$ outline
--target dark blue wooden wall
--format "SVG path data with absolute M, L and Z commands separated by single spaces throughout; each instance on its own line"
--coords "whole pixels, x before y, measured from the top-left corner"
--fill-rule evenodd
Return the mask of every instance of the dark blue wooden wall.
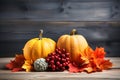
M 0 0 L 0 57 L 10 57 L 15 56 L 16 53 L 22 53 L 22 47 L 23 49 L 25 43 L 30 39 L 38 36 L 40 28 L 44 30 L 44 35 L 45 37 L 49 37 L 57 41 L 58 38 L 63 34 L 69 34 L 70 31 L 74 28 L 78 30 L 78 33 L 84 35 L 87 40 L 88 41 L 90 46 L 94 48 L 97 46 L 105 47 L 106 53 L 107 51 L 107 56 L 120 56 L 120 52 L 119 48 L 120 44 L 120 39 L 119 35 L 120 31 L 120 0 Z

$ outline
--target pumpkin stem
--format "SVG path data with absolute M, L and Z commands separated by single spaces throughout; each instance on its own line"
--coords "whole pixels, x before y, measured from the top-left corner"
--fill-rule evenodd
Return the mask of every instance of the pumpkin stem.
M 39 40 L 42 39 L 43 30 L 41 29 L 40 28 Z
M 74 35 L 77 34 L 77 30 L 75 29 L 73 29 L 70 33 L 70 35 Z

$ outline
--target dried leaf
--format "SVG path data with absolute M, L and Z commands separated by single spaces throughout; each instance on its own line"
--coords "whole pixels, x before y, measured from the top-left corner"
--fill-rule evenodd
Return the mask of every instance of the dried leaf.
M 91 73 L 94 72 L 93 68 L 92 67 L 88 67 L 83 70 L 87 72 L 87 73 Z
M 112 62 L 111 64 L 110 60 L 106 60 L 104 59 L 106 52 L 105 53 L 104 48 L 100 47 L 99 49 L 98 47 L 94 50 L 93 51 L 91 47 L 87 47 L 89 48 L 86 48 L 83 55 L 81 56 L 80 54 L 79 59 L 77 59 L 79 63 L 77 63 L 77 64 L 73 62 L 74 63 L 69 64 L 69 71 L 72 72 L 79 72 L 86 71 L 88 73 L 100 71 L 111 68 L 112 66 Z
M 24 64 L 25 59 L 23 55 L 21 53 L 20 55 L 16 55 L 14 60 L 11 60 L 10 63 L 6 64 L 6 68 L 7 68 L 13 71 L 13 72 L 18 71 L 22 69 L 22 65 Z
M 10 61 L 10 63 L 6 64 L 6 68 L 10 69 L 10 70 L 14 68 L 14 65 L 15 61 Z
M 94 51 L 91 47 L 88 46 L 84 51 L 84 54 L 81 56 L 84 56 L 88 58 L 89 60 L 94 57 L 94 53 L 93 55 Z
M 74 65 L 80 66 L 86 64 L 90 63 L 89 62 L 88 58 L 84 56 L 79 55 L 77 58 L 78 62 L 72 62 L 76 64 Z
M 106 70 L 111 68 L 112 66 L 112 62 L 111 64 L 110 60 L 105 60 L 101 62 L 100 67 L 101 69 Z
M 26 72 L 31 72 L 29 71 L 33 70 L 33 63 L 32 65 L 33 61 L 31 60 L 25 60 L 25 62 L 22 67 L 22 68 L 26 70 Z
M 75 64 L 71 63 L 67 66 L 69 66 L 69 72 L 77 73 L 78 72 L 83 72 L 84 70 L 87 66 L 86 64 L 81 66 L 76 66 Z
M 23 71 L 25 69 L 21 68 L 13 68 L 12 71 L 13 72 Z
M 94 52 L 95 57 L 98 58 L 102 58 L 102 60 L 105 56 L 106 52 L 105 52 L 103 47 L 98 48 L 97 46 Z
M 99 47 L 101 48 L 96 48 L 94 52 L 95 56 L 94 61 L 95 64 L 96 62 L 96 66 L 98 70 L 102 70 L 111 68 L 112 66 L 112 62 L 111 64 L 110 60 L 106 60 L 104 59 L 106 52 L 105 53 L 104 48 Z

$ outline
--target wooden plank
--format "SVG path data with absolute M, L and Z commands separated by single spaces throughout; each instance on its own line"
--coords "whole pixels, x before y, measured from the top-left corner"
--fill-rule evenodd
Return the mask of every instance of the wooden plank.
M 26 27 L 22 26 L 20 30 L 19 27 L 15 26 L 17 27 L 10 27 L 12 28 L 10 29 L 4 29 L 9 27 L 4 27 L 2 32 L 0 32 L 1 39 L 0 41 L 4 41 L 5 39 L 5 41 L 14 40 L 27 40 L 31 38 L 38 37 L 39 31 L 41 29 L 45 30 L 44 31 L 44 35 L 45 37 L 49 37 L 55 40 L 56 42 L 57 40 L 61 35 L 65 34 L 69 34 L 72 29 L 74 28 L 78 30 L 78 33 L 86 37 L 86 38 L 89 42 L 93 42 L 100 41 L 107 42 L 107 41 L 109 42 L 114 41 L 119 42 L 120 38 L 118 37 L 119 35 L 120 28 L 118 27 L 114 28 L 116 27 L 112 28 L 114 27 L 105 27 L 107 28 L 103 27 L 75 27 L 69 26 L 69 29 L 64 29 L 67 27 L 63 26 L 59 27 L 60 28 L 54 27 L 58 25 L 52 26 L 47 26 L 43 27 L 38 25 L 38 27 L 37 25 L 35 29 L 34 27 L 36 26 L 32 26 Z M 16 31 L 9 31 L 12 29 Z M 33 31 L 32 30 L 31 32 L 32 28 L 34 28 Z
M 78 2 L 80 1 L 72 2 L 69 1 L 64 3 L 63 4 L 61 8 L 59 7 L 58 9 L 60 10 L 55 10 L 51 9 L 46 11 L 47 10 L 39 10 L 39 9 L 35 11 L 36 10 L 29 10 L 27 14 L 27 17 L 30 19 L 39 19 L 37 20 L 42 19 L 44 22 L 44 20 L 48 20 L 50 17 L 52 21 L 57 20 L 58 17 L 60 21 L 72 21 L 70 20 L 77 21 L 82 21 L 80 20 L 85 21 L 85 20 L 89 21 L 94 20 L 92 21 L 97 20 L 99 21 L 104 20 L 111 20 L 113 16 L 111 15 L 115 13 L 110 11 L 113 9 L 114 9 L 114 5 L 117 5 L 113 2 Z M 63 10 L 60 13 L 60 11 L 62 7 Z M 34 6 L 33 4 L 32 6 Z
M 0 67 L 0 79 L 5 80 L 14 80 L 12 79 L 17 80 L 22 80 L 20 79 L 25 80 L 49 80 L 47 79 L 52 80 L 57 80 L 55 79 L 59 80 L 63 79 L 61 80 L 77 80 L 75 79 L 84 80 L 82 79 L 87 80 L 94 80 L 92 79 L 97 80 L 111 80 L 115 79 L 113 80 L 119 80 L 120 78 L 120 74 L 119 76 L 120 70 L 120 63 L 119 65 L 120 61 L 120 58 L 118 57 L 109 57 L 106 59 L 110 59 L 113 64 L 114 64 L 112 69 L 110 70 L 105 70 L 102 72 L 98 72 L 90 74 L 84 73 L 86 72 L 78 73 L 69 73 L 68 71 L 60 72 L 23 72 L 25 71 L 19 72 L 12 72 L 9 70 L 4 70 L 3 68 L 1 69 Z M 8 62 L 9 62 L 10 59 L 14 59 L 12 58 L 0 58 L 0 64 L 1 64 L 0 66 Z
M 120 38 L 118 37 L 119 35 L 120 27 L 119 29 L 120 24 L 112 22 L 111 23 L 97 22 L 37 22 L 27 21 L 26 23 L 22 22 L 10 22 L 4 21 L 6 22 L 0 23 L 1 27 L 0 28 L 0 33 L 1 39 L 0 41 L 13 40 L 27 40 L 34 37 L 37 37 L 39 33 L 39 30 L 42 29 L 44 30 L 44 36 L 52 38 L 56 41 L 57 41 L 58 37 L 61 35 L 65 34 L 69 34 L 70 31 L 74 28 L 78 30 L 78 33 L 84 35 L 87 39 L 87 40 L 91 42 L 98 41 L 105 41 L 103 42 L 110 41 L 108 42 L 114 41 L 118 41 L 119 43 Z M 68 27 L 70 28 L 65 28 Z
M 57 80 L 55 79 L 59 80 L 63 79 L 61 80 L 77 80 L 75 79 L 84 80 L 82 79 L 87 80 L 114 80 L 112 79 L 118 80 L 120 79 L 119 75 L 120 71 L 115 70 L 114 72 L 114 70 L 101 72 L 101 73 L 99 72 L 90 74 L 82 73 L 76 73 L 62 72 L 28 72 L 30 73 L 22 72 L 12 73 L 9 71 L 1 71 L 0 69 L 0 72 L 4 72 L 2 73 L 0 73 L 0 79 L 5 80 L 14 80 L 12 79 L 17 80 L 22 80 L 20 79 L 25 80 L 49 80 L 47 79 L 52 80 Z
M 120 38 L 116 36 L 119 36 L 120 27 L 119 29 L 120 23 L 118 22 L 46 22 L 32 21 L 28 21 L 24 20 L 22 21 L 1 21 L 0 25 L 1 25 L 0 29 L 1 37 L 2 37 L 0 41 L 9 40 L 21 40 L 21 39 L 25 40 L 29 39 L 33 37 L 37 37 L 38 33 L 39 35 L 39 30 L 42 29 L 44 30 L 44 36 L 53 38 L 53 39 L 57 41 L 57 39 L 60 35 L 65 34 L 69 34 L 70 31 L 74 28 L 78 30 L 78 33 L 83 35 L 90 41 L 119 41 L 120 39 Z M 68 27 L 70 28 L 65 28 Z M 10 36 L 12 37 L 7 37 Z
M 87 1 L 81 0 L 74 0 L 76 1 L 70 0 L 65 0 L 67 1 L 61 0 L 54 0 L 50 1 L 46 0 L 38 1 L 39 0 L 35 1 L 29 0 L 30 1 L 24 0 L 26 1 L 21 0 L 23 1 L 18 0 L 12 1 L 4 1 L 2 0 L 0 12 L 0 19 L 10 19 L 8 20 L 15 19 L 20 19 L 24 20 L 25 19 L 30 20 L 47 21 L 120 21 L 120 15 L 119 4 L 120 2 L 117 0 L 98 0 L 97 1 L 93 0 L 85 0 Z
M 94 19 L 92 20 L 97 19 L 106 19 L 110 17 L 111 13 L 111 10 L 110 12 L 112 5 L 113 7 L 113 2 L 80 2 L 82 3 L 76 2 L 65 2 L 67 3 L 63 5 L 65 9 L 64 11 L 67 15 L 68 13 L 68 16 L 73 17 L 71 16 L 75 17 L 75 19 L 81 18 L 82 19 L 89 19 L 87 20 L 92 19 Z
M 52 2 L 53 1 L 49 2 L 41 2 L 41 1 L 36 3 L 36 1 L 30 1 L 30 3 L 29 1 L 27 5 L 28 9 L 28 10 L 32 11 L 43 10 L 55 10 L 60 8 L 61 6 L 61 5 L 60 1 Z

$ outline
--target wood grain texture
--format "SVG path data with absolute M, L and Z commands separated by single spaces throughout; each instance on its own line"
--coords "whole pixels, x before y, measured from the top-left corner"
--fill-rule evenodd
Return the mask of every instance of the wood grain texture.
M 27 19 L 31 20 L 46 21 L 120 21 L 120 1 L 118 0 L 55 0 L 50 0 L 52 1 L 44 0 L 41 1 L 37 0 L 35 1 L 31 0 L 11 0 L 13 1 L 5 0 L 1 0 L 0 3 L 0 19 L 4 19 L 8 20 L 15 19 Z
M 113 64 L 113 68 L 110 70 L 104 70 L 103 72 L 99 72 L 88 74 L 84 72 L 80 73 L 69 73 L 68 71 L 60 72 L 23 72 L 25 71 L 19 72 L 12 72 L 9 70 L 5 70 L 2 68 L 0 68 L 0 80 L 57 80 L 55 79 L 60 80 L 77 80 L 75 79 L 80 80 L 84 80 L 82 79 L 87 80 L 120 80 L 120 63 L 119 65 L 120 61 L 120 58 L 118 57 L 109 57 L 106 59 L 110 59 Z M 0 64 L 3 63 L 5 63 L 1 65 L 5 65 L 8 61 L 9 62 L 10 59 L 14 59 L 12 58 L 0 58 Z

